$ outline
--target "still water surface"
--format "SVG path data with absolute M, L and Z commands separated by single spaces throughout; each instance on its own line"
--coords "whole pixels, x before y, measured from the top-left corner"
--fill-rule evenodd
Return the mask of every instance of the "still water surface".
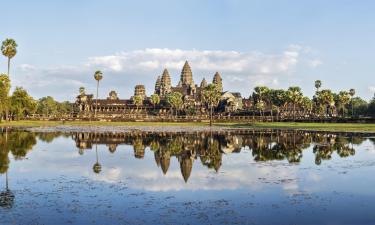
M 371 135 L 320 133 L 296 131 L 256 131 L 240 132 L 175 134 L 167 133 L 65 133 L 34 133 L 18 131 L 0 132 L 0 224 L 375 224 L 375 139 Z

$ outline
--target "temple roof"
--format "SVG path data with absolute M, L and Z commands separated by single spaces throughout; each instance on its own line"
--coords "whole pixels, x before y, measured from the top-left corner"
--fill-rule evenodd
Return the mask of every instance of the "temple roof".
M 200 87 L 203 88 L 207 87 L 208 84 L 206 80 L 205 79 L 204 77 L 201 82 Z

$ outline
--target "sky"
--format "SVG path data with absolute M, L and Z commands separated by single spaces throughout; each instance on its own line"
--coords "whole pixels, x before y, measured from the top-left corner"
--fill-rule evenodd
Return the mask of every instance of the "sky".
M 171 0 L 139 0 L 135 1 L 121 0 L 40 0 L 26 1 L 17 0 L 7 1 L 1 0 L 2 14 L 0 21 L 0 39 L 13 38 L 18 42 L 18 54 L 12 59 L 10 75 L 13 89 L 17 86 L 22 86 L 34 97 L 52 96 L 61 101 L 65 100 L 74 101 L 80 86 L 86 87 L 86 93 L 95 93 L 96 84 L 93 75 L 96 70 L 103 70 L 104 77 L 100 84 L 99 94 L 101 98 L 107 97 L 110 90 L 115 90 L 121 98 L 129 98 L 134 92 L 134 85 L 145 84 L 148 96 L 153 93 L 156 78 L 167 68 L 171 75 L 173 85 L 177 85 L 183 64 L 187 59 L 192 69 L 194 81 L 199 85 L 203 77 L 210 82 L 216 71 L 220 72 L 225 90 L 242 93 L 242 97 L 248 97 L 255 86 L 264 85 L 274 88 L 287 88 L 291 86 L 300 86 L 306 95 L 312 96 L 315 90 L 314 81 L 318 79 L 322 80 L 323 88 L 329 88 L 336 92 L 355 88 L 358 95 L 369 101 L 375 94 L 375 25 L 375 1 L 369 0 L 354 1 L 350 0 L 282 0 L 191 0 L 187 1 Z M 7 59 L 0 56 L 0 72 L 7 73 Z

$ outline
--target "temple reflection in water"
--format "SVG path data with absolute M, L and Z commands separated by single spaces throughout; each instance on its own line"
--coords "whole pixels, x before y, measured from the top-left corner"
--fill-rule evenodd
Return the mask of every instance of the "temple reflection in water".
M 90 149 L 97 145 L 106 145 L 109 152 L 114 153 L 119 145 L 133 145 L 134 157 L 141 159 L 145 156 L 145 151 L 149 150 L 153 152 L 155 159 L 156 165 L 161 168 L 163 173 L 167 174 L 171 161 L 172 156 L 178 159 L 183 179 L 187 182 L 191 174 L 194 161 L 199 161 L 205 166 L 218 172 L 222 164 L 223 154 L 233 154 L 250 150 L 255 161 L 286 160 L 290 163 L 299 163 L 303 155 L 303 150 L 312 147 L 315 155 L 315 164 L 319 165 L 325 160 L 329 160 L 335 151 L 341 157 L 347 157 L 355 154 L 355 150 L 352 144 L 360 144 L 366 139 L 358 134 L 341 134 L 314 132 L 290 131 L 237 131 L 235 132 L 211 133 L 186 133 L 182 134 L 162 133 L 144 133 L 140 132 L 126 133 L 76 133 L 72 135 L 80 154 L 84 154 L 85 150 Z
M 67 138 L 72 137 L 76 144 L 79 154 L 83 155 L 88 149 L 96 149 L 96 162 L 93 166 L 93 171 L 99 174 L 102 170 L 97 148 L 98 145 L 106 145 L 109 152 L 115 154 L 118 146 L 123 145 L 133 146 L 134 158 L 143 159 L 146 151 L 153 151 L 156 165 L 160 168 L 163 173 L 167 175 L 171 160 L 174 156 L 178 161 L 183 179 L 187 182 L 192 172 L 193 165 L 197 160 L 206 167 L 218 172 L 222 164 L 223 154 L 232 154 L 250 150 L 254 161 L 285 160 L 290 163 L 299 163 L 302 158 L 304 149 L 312 148 L 315 158 L 315 164 L 319 165 L 325 160 L 329 160 L 335 152 L 341 157 L 347 157 L 355 154 L 354 146 L 361 143 L 367 139 L 365 135 L 345 133 L 331 133 L 317 132 L 269 130 L 267 131 L 245 130 L 243 131 L 230 131 L 214 133 L 148 133 L 141 132 L 121 133 L 76 133 L 72 134 L 17 132 L 3 131 L 0 135 L 0 173 L 3 174 L 7 172 L 10 162 L 9 157 L 11 152 L 15 160 L 22 160 L 39 140 L 47 143 L 52 142 L 54 138 L 63 136 Z

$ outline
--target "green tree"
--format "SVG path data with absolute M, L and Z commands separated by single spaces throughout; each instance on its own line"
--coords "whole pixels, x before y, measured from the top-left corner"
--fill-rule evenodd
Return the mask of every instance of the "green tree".
M 306 115 L 311 113 L 313 107 L 313 103 L 308 97 L 304 96 L 301 101 L 301 105 L 303 109 L 304 113 L 305 117 Z
M 99 88 L 99 83 L 102 79 L 103 77 L 103 73 L 99 70 L 94 73 L 94 78 L 97 82 L 97 87 L 96 100 L 95 115 L 96 118 L 97 113 L 98 104 L 98 100 L 99 96 L 98 98 L 99 90 L 98 92 Z
M 178 110 L 181 109 L 181 108 L 183 104 L 182 94 L 178 92 L 173 92 L 169 94 L 168 94 L 166 98 L 168 103 L 169 103 L 174 110 L 175 110 L 176 116 L 178 115 Z
M 316 80 L 315 83 L 316 92 L 319 92 L 319 88 L 323 85 L 322 84 L 321 80 Z
M 18 120 L 19 119 L 23 118 L 35 112 L 36 108 L 36 102 L 27 92 L 27 91 L 20 87 L 16 87 L 16 88 L 12 95 L 10 99 L 11 105 L 11 112 L 13 117 Z
M 17 54 L 17 46 L 18 46 L 14 39 L 7 39 L 2 42 L 1 50 L 3 55 L 8 58 L 8 77 L 10 74 L 10 62 L 13 57 Z
M 93 166 L 93 169 L 94 173 L 98 174 L 102 171 L 102 167 L 100 163 L 99 164 L 99 159 L 98 154 L 97 143 L 95 146 L 96 158 L 96 162 Z
M 56 115 L 58 112 L 58 104 L 54 99 L 53 97 L 49 96 L 39 99 L 37 106 L 37 113 L 43 115 L 47 117 L 52 116 L 56 116 Z
M 263 86 L 258 86 L 254 88 L 253 97 L 254 101 L 256 102 L 255 105 L 256 109 L 259 110 L 259 114 L 263 115 L 262 114 L 266 107 L 266 103 L 269 103 L 270 101 L 269 95 L 270 91 L 271 90 L 267 87 Z
M 356 92 L 355 89 L 351 89 L 350 88 L 349 93 L 351 97 L 351 101 L 352 111 L 351 110 L 352 114 L 352 117 L 354 117 L 354 108 L 353 99 Z
M 293 117 L 295 120 L 296 106 L 301 103 L 303 96 L 302 92 L 300 87 L 293 86 L 295 87 L 289 87 L 287 91 L 287 96 L 288 102 L 292 104 L 293 106 Z
M 316 101 L 317 101 L 319 107 L 323 109 L 325 115 L 326 114 L 332 114 L 333 112 L 333 107 L 335 106 L 334 95 L 331 90 L 327 89 L 325 89 L 323 90 L 318 92 L 316 97 Z M 320 113 L 322 112 L 320 111 L 319 111 Z
M 150 101 L 154 108 L 155 110 L 155 106 L 160 103 L 160 99 L 159 95 L 156 94 L 152 94 L 150 97 Z
M 136 106 L 137 108 L 137 112 L 139 107 L 140 106 L 143 104 L 143 100 L 142 96 L 137 95 L 133 97 L 133 102 Z
M 339 111 L 341 111 L 341 114 L 343 118 L 345 115 L 345 109 L 347 105 L 350 101 L 351 100 L 351 96 L 350 96 L 349 92 L 345 91 L 340 91 L 338 95 L 336 95 L 336 99 L 335 99 L 337 107 L 338 107 Z
M 0 74 L 0 122 L 5 116 L 5 119 L 8 119 L 8 114 L 10 106 L 10 100 L 9 96 L 10 86 L 10 81 L 9 76 L 8 76 L 5 74 Z
M 285 90 L 279 89 L 271 89 L 269 93 L 269 95 L 271 103 L 275 108 L 277 112 L 277 118 L 279 117 L 280 111 L 281 108 L 284 107 L 287 102 L 287 95 Z
M 213 112 L 213 108 L 218 106 L 218 105 L 220 101 L 221 93 L 217 87 L 213 84 L 209 84 L 208 86 L 204 88 L 203 93 L 203 102 L 207 104 L 210 110 L 210 126 L 212 126 Z
M 370 102 L 368 106 L 368 115 L 373 116 L 371 117 L 375 117 L 375 93 L 374 96 Z

